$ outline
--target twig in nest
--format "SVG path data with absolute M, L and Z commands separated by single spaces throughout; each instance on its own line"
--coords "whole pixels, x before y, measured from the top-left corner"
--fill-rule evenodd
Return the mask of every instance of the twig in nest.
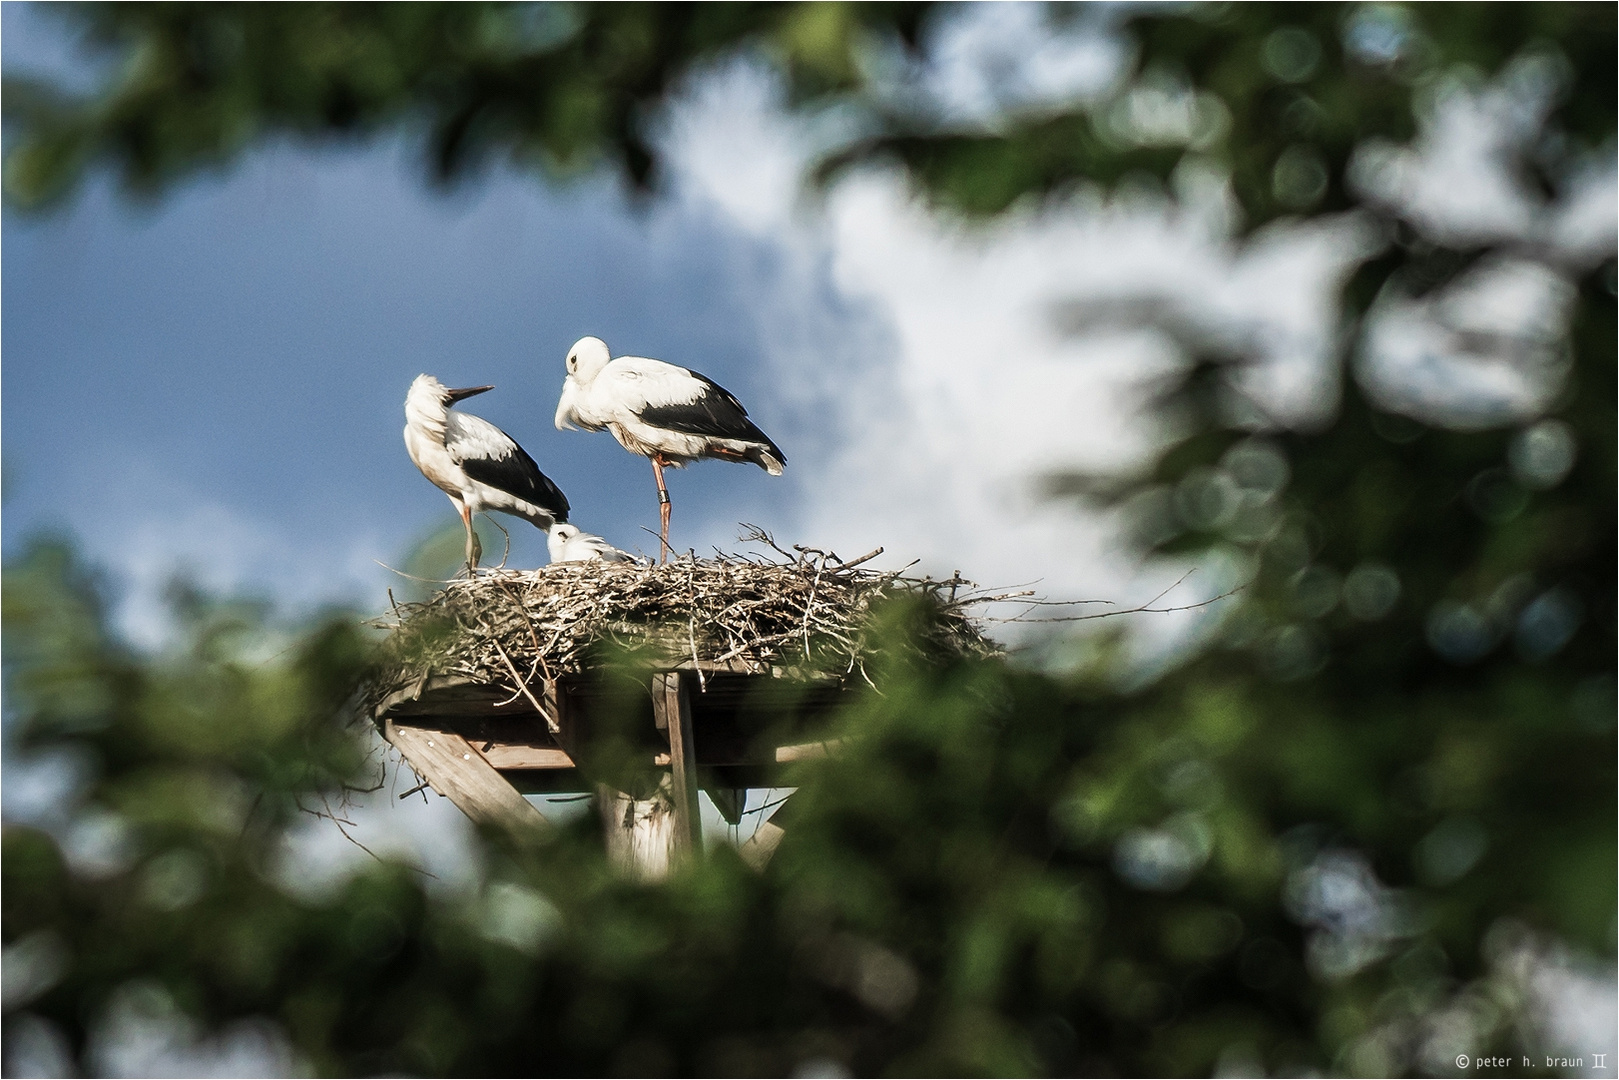
M 511 660 L 497 639 L 491 638 L 491 641 L 519 688 L 535 709 L 545 720 L 552 734 L 560 734 L 560 728 L 557 722 L 542 706 L 522 680 Z
M 482 516 L 502 532 L 505 538 L 503 554 L 499 564 L 490 571 L 503 570 L 509 557 L 511 540 L 509 533 L 503 525 L 486 512 Z
M 883 554 L 885 549 L 880 546 L 875 549 L 855 559 L 843 562 L 837 565 L 835 569 L 841 571 L 848 570 L 863 564 Z
M 434 584 L 445 586 L 452 584 L 459 579 L 432 579 L 420 577 L 405 572 L 392 567 L 380 560 L 372 559 L 374 563 L 401 577 L 426 584 Z
M 1110 617 L 1146 613 L 1168 613 L 1198 609 L 1210 606 L 1247 588 L 1252 582 L 1244 582 L 1216 596 L 1194 603 L 1163 608 L 1153 607 L 1156 603 L 1186 580 L 1194 572 L 1195 568 L 1181 576 L 1177 581 L 1144 604 L 1130 608 L 1085 615 L 1045 617 L 1033 619 L 1020 616 L 1011 618 L 990 619 L 986 621 L 1029 623 L 1063 623 L 1085 621 Z M 1081 601 L 1073 603 L 1109 603 L 1105 601 Z
M 695 615 L 691 615 L 688 622 L 688 637 L 694 669 L 698 675 L 701 693 L 706 693 L 706 680 L 696 646 L 695 633 Z
M 760 527 L 749 523 L 740 523 L 742 531 L 738 537 L 739 542 L 765 544 L 789 560 L 796 561 L 796 556 L 777 545 L 772 536 L 767 531 Z
M 655 531 L 643 525 L 639 527 L 650 535 L 657 537 L 659 544 L 660 555 L 666 548 L 669 555 L 676 555 L 674 549 L 664 541 L 661 532 Z
M 370 848 L 353 837 L 344 826 L 354 826 L 353 822 L 339 817 L 332 809 L 325 793 L 321 793 L 321 798 L 325 813 L 308 809 L 299 804 L 299 809 L 316 817 L 331 820 L 343 837 L 381 864 L 382 861 Z
M 821 576 L 826 564 L 826 556 L 823 554 L 805 604 L 803 628 L 804 653 L 806 661 L 811 660 L 811 650 L 809 632 L 809 621 L 814 602 L 816 589 L 819 587 Z

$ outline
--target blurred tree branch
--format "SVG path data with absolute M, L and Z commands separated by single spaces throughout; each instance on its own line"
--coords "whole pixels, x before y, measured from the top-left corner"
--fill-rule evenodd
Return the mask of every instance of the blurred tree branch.
M 112 71 L 102 91 L 85 99 L 32 79 L 7 79 L 5 117 L 18 133 L 5 163 L 5 194 L 19 206 L 43 205 L 71 191 L 88 167 L 108 163 L 134 190 L 155 191 L 202 167 L 221 165 L 258 141 L 286 132 L 304 137 L 369 135 L 393 126 L 424 133 L 431 176 L 449 182 L 497 153 L 560 175 L 610 162 L 640 186 L 652 180 L 654 160 L 645 118 L 695 67 L 741 49 L 761 51 L 785 68 L 803 99 L 819 99 L 848 90 L 856 83 L 856 52 L 866 37 L 881 33 L 912 44 L 926 4 L 660 4 L 646 3 L 200 4 L 93 4 L 59 14 L 82 33 L 86 45 L 110 54 Z

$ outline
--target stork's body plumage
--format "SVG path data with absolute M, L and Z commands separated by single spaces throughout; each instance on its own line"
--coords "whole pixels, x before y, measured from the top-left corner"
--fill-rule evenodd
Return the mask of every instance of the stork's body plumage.
M 559 429 L 607 430 L 628 450 L 651 459 L 660 496 L 663 554 L 667 555 L 670 504 L 662 472 L 664 466 L 682 467 L 702 458 L 754 463 L 772 475 L 782 474 L 786 456 L 752 420 L 736 397 L 703 374 L 659 360 L 632 356 L 613 358 L 600 338 L 585 337 L 574 345 L 567 358 L 567 374 L 554 421 Z
M 552 563 L 594 561 L 617 562 L 635 561 L 633 556 L 613 546 L 600 536 L 584 532 L 570 524 L 557 524 L 549 531 L 548 546 Z
M 423 475 L 447 494 L 462 519 L 467 535 L 466 553 L 469 572 L 476 568 L 482 549 L 472 525 L 472 515 L 495 510 L 526 519 L 544 532 L 567 520 L 569 505 L 565 495 L 538 467 L 534 461 L 507 433 L 480 417 L 452 410 L 450 406 L 464 398 L 493 388 L 487 386 L 455 390 L 446 388 L 434 377 L 422 374 L 413 382 L 407 397 L 404 436 L 408 453 Z

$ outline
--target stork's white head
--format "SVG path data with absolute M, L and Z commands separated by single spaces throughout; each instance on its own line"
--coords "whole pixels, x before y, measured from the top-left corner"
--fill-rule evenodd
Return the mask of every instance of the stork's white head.
M 588 386 L 610 361 L 611 355 L 607 345 L 602 339 L 592 336 L 588 336 L 578 340 L 570 349 L 566 362 L 568 376 L 582 386 Z
M 454 389 L 446 387 L 436 378 L 427 374 L 421 374 L 413 381 L 408 392 L 405 407 L 407 422 L 418 426 L 443 429 L 450 406 L 459 400 L 485 392 L 494 388 L 490 385 Z
M 565 546 L 568 541 L 579 534 L 580 530 L 575 526 L 563 523 L 553 524 L 548 533 L 547 544 L 551 562 L 562 562 Z

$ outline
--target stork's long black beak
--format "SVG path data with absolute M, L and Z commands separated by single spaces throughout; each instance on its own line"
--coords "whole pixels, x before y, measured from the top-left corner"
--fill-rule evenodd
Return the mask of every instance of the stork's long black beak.
M 452 403 L 495 389 L 493 385 L 478 386 L 456 389 L 446 389 L 448 400 Z

